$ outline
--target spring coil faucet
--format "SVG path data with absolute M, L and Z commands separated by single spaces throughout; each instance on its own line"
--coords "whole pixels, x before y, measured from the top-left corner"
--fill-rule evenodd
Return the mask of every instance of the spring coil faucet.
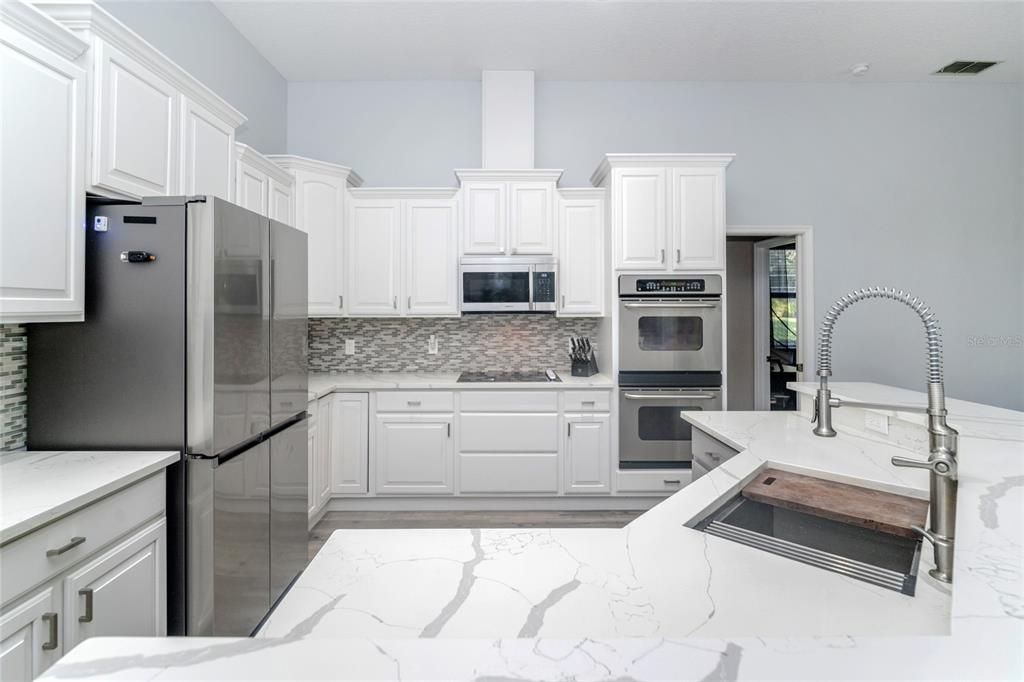
M 813 434 L 823 437 L 833 437 L 837 435 L 832 425 L 831 410 L 842 406 L 924 412 L 928 415 L 929 459 L 924 461 L 901 457 L 891 458 L 894 466 L 930 469 L 930 512 L 928 530 L 915 526 L 915 531 L 933 544 L 936 567 L 928 573 L 942 582 L 952 582 L 957 481 L 957 455 L 958 433 L 946 423 L 941 337 L 940 329 L 935 315 L 923 301 L 902 290 L 882 287 L 870 287 L 855 290 L 839 298 L 826 313 L 819 334 L 817 358 L 819 383 L 814 405 Z M 832 375 L 832 342 L 835 324 L 841 313 L 857 302 L 876 298 L 897 301 L 912 309 L 922 320 L 926 332 L 928 355 L 928 408 L 849 401 L 831 397 L 827 379 Z

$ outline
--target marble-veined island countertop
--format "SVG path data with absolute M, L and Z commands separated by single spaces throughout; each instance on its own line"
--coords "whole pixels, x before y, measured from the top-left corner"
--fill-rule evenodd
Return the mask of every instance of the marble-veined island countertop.
M 912 598 L 693 531 L 684 525 L 733 493 L 766 464 L 920 496 L 928 483 L 924 472 L 891 467 L 891 454 L 921 454 L 921 437 L 888 438 L 843 427 L 836 439 L 815 438 L 805 415 L 773 413 L 687 413 L 686 419 L 743 452 L 620 529 L 389 531 L 338 531 L 254 639 L 93 639 L 82 644 L 48 672 L 47 678 L 146 679 L 508 679 L 1019 679 L 1024 673 L 1024 596 L 1022 566 L 1024 482 L 1024 414 L 1002 411 L 988 420 L 981 409 L 962 425 L 950 420 L 961 431 L 960 480 L 954 586 L 937 583 L 926 574 L 932 554 L 925 546 L 916 596 Z M 859 397 L 855 385 L 845 395 Z

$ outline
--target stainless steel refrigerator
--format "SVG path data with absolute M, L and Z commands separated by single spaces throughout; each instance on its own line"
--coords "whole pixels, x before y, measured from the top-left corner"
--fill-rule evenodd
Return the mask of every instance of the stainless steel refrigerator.
M 90 202 L 86 225 L 86 315 L 83 323 L 32 325 L 29 330 L 29 448 L 34 449 L 173 449 L 184 453 L 181 462 L 168 469 L 168 630 L 171 634 L 245 636 L 253 632 L 307 562 L 307 246 L 305 233 L 214 197 L 156 197 L 137 204 Z

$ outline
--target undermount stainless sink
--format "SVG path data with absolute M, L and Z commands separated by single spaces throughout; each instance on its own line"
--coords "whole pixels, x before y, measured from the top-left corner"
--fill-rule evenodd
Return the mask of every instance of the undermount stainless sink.
M 913 596 L 915 591 L 922 541 L 757 501 L 744 497 L 741 493 L 730 499 L 707 517 L 692 526 L 698 530 L 764 551 Z

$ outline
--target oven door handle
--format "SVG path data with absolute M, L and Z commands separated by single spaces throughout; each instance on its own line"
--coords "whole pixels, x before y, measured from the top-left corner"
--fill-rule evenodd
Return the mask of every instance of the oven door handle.
M 624 392 L 622 396 L 629 400 L 650 400 L 673 399 L 713 400 L 718 397 L 714 395 L 704 394 L 645 394 Z
M 624 303 L 623 306 L 627 309 L 651 309 L 655 308 L 676 309 L 708 309 L 717 308 L 719 304 L 713 303 Z

